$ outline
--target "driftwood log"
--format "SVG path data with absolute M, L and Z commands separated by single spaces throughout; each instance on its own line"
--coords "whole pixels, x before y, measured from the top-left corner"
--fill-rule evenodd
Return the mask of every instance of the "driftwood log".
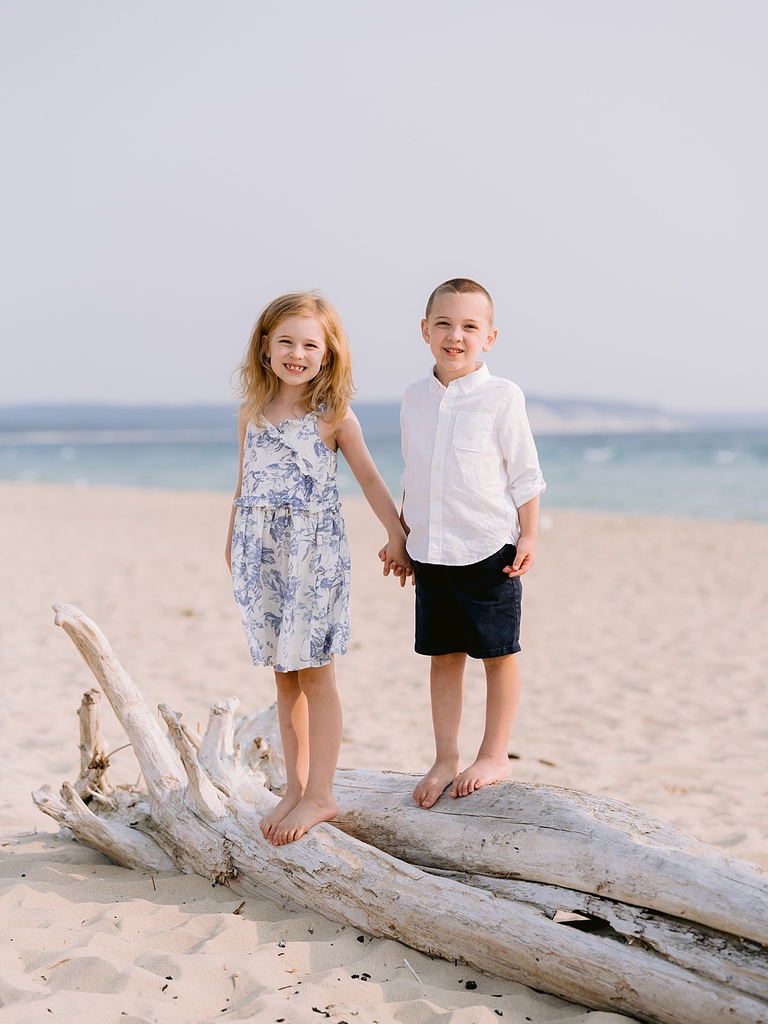
M 508 782 L 484 789 L 461 801 L 442 798 L 430 812 L 417 808 L 409 797 L 416 777 L 394 773 L 340 769 L 336 782 L 341 811 L 335 822 L 317 826 L 298 842 L 274 849 L 260 834 L 258 821 L 274 803 L 285 779 L 274 709 L 236 720 L 234 697 L 213 706 L 202 738 L 183 728 L 178 714 L 161 704 L 165 733 L 96 625 L 72 605 L 55 605 L 56 623 L 64 628 L 96 676 L 134 748 L 147 789 L 112 786 L 98 722 L 99 690 L 89 691 L 81 708 L 81 770 L 75 784 L 64 783 L 58 795 L 46 786 L 32 795 L 37 806 L 82 840 L 128 868 L 190 870 L 241 892 L 312 910 L 355 927 L 597 1009 L 621 1012 L 652 1024 L 768 1024 L 768 875 L 757 867 L 728 857 L 630 805 L 554 787 Z

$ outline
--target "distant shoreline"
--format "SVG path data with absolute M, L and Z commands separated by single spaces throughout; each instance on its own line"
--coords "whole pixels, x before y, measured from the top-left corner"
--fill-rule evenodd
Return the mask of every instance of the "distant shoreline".
M 170 431 L 221 432 L 218 438 L 197 436 L 197 440 L 216 439 L 225 440 L 235 431 L 236 405 L 191 403 L 186 405 L 66 403 L 21 403 L 0 405 L 0 435 L 54 431 Z M 722 413 L 680 413 L 653 406 L 582 399 L 556 399 L 528 396 L 526 406 L 534 434 L 544 436 L 579 434 L 584 435 L 611 434 L 768 430 L 768 411 L 753 411 Z M 391 435 L 399 430 L 399 402 L 356 402 L 353 406 L 367 436 Z

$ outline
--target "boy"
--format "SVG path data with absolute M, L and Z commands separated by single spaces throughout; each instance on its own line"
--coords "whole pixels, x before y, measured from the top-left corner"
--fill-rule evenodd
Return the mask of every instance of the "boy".
M 491 295 L 479 284 L 465 278 L 443 282 L 431 295 L 420 328 L 436 362 L 432 372 L 406 389 L 401 406 L 402 449 L 405 463 L 402 517 L 416 586 L 416 652 L 431 657 L 430 686 L 436 762 L 412 791 L 419 806 L 431 808 L 450 783 L 449 797 L 462 797 L 509 775 L 507 745 L 520 697 L 520 679 L 515 654 L 519 649 L 521 578 L 534 562 L 539 496 L 545 487 L 526 414 L 523 394 L 515 383 L 492 375 L 478 357 L 491 349 L 497 339 Z M 463 703 L 464 670 L 467 656 L 483 660 L 487 686 L 485 732 L 475 761 L 460 773 L 458 739 Z

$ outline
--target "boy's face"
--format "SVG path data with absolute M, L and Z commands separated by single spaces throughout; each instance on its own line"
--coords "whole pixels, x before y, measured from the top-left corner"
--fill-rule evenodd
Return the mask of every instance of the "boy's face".
M 429 346 L 436 363 L 436 376 L 445 387 L 451 382 L 474 371 L 481 352 L 486 352 L 493 346 L 498 333 L 493 327 L 487 298 L 482 293 L 455 293 L 448 292 L 438 294 L 426 319 L 421 324 L 423 338 Z

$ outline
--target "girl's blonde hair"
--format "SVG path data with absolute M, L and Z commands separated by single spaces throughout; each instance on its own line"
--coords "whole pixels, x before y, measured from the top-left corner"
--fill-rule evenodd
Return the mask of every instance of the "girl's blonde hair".
M 308 411 L 318 412 L 324 403 L 331 416 L 331 426 L 337 426 L 345 416 L 355 389 L 352 379 L 351 358 L 347 337 L 338 312 L 333 305 L 317 291 L 285 294 L 273 300 L 262 311 L 253 328 L 242 363 L 235 372 L 236 392 L 243 402 L 243 413 L 249 419 L 261 424 L 264 410 L 275 397 L 279 389 L 278 379 L 269 363 L 269 345 L 272 335 L 282 322 L 292 316 L 315 318 L 322 324 L 326 348 L 322 368 L 315 378 L 308 383 L 305 398 Z

